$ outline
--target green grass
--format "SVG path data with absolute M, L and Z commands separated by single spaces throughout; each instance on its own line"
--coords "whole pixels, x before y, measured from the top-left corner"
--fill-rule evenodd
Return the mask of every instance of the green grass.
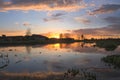
M 96 74 L 89 72 L 85 69 L 81 69 L 81 70 L 73 68 L 72 69 L 68 69 L 64 74 L 65 80 L 70 80 L 68 79 L 73 80 L 96 80 Z
M 102 61 L 103 61 L 111 66 L 113 66 L 113 68 L 115 68 L 120 69 L 120 55 L 112 55 L 104 57 L 103 56 Z

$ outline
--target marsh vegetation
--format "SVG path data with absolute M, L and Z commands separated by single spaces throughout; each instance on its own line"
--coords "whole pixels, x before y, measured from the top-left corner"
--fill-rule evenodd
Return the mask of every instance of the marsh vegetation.
M 103 61 L 110 66 L 111 66 L 116 69 L 120 69 L 120 55 L 108 55 L 110 56 L 103 57 L 102 60 Z

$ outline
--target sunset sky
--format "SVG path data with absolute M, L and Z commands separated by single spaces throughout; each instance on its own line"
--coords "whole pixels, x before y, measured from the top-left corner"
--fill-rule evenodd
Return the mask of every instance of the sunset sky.
M 0 35 L 4 34 L 9 35 L 25 35 L 27 28 L 31 28 L 31 32 L 34 34 L 40 34 L 53 32 L 51 33 L 64 33 L 68 32 L 76 34 L 84 34 L 103 35 L 120 35 L 120 0 L 0 0 Z

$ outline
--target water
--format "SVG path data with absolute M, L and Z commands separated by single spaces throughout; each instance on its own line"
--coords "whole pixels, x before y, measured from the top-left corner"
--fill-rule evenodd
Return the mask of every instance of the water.
M 98 80 L 120 80 L 119 74 L 120 76 L 120 71 L 119 69 L 115 69 L 103 62 L 101 59 L 102 58 L 108 55 L 118 54 L 120 53 L 120 49 L 119 45 L 114 51 L 107 51 L 103 48 L 94 47 L 93 45 L 95 44 L 91 43 L 93 44 L 87 43 L 88 44 L 78 43 L 66 44 L 62 44 L 56 43 L 58 44 L 39 45 L 25 46 L 12 46 L 0 47 L 0 72 L 9 73 L 13 73 L 11 74 L 18 73 L 24 74 L 25 72 L 30 73 L 35 73 L 39 72 L 43 73 L 54 72 L 61 73 L 59 72 L 64 72 L 68 69 L 73 68 L 85 69 L 89 69 L 91 72 L 95 72 L 98 78 Z

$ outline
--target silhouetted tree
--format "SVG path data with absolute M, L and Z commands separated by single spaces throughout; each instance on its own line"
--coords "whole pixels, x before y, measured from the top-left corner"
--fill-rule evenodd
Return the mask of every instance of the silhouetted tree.
M 2 35 L 3 38 L 7 37 L 5 36 L 7 35 Z
M 81 38 L 83 41 L 84 39 L 84 35 L 82 33 Z

